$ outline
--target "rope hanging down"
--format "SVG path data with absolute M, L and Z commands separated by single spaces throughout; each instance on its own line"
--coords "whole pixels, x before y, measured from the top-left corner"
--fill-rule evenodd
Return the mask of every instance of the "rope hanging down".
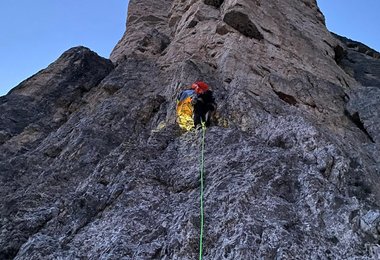
M 199 260 L 202 260 L 203 254 L 202 249 L 203 251 L 203 236 L 204 216 L 203 202 L 204 192 L 204 157 L 205 137 L 205 133 L 206 129 L 205 122 L 202 121 L 202 137 L 201 146 L 200 167 L 200 182 L 201 186 L 200 193 L 200 232 L 199 253 Z

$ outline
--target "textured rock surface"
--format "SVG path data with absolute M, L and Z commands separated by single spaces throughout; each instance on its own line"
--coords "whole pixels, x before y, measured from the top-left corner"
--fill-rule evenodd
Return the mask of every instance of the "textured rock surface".
M 352 76 L 360 83 L 365 86 L 372 86 L 380 88 L 380 53 L 374 50 L 363 44 L 349 39 L 344 37 L 340 36 L 334 34 L 335 37 L 342 41 L 342 54 L 340 59 L 339 64 L 346 72 L 348 74 Z
M 130 0 L 127 31 L 111 55 L 112 63 L 83 48 L 71 49 L 49 67 L 24 82 L 0 100 L 1 113 L 0 134 L 0 259 L 197 259 L 199 228 L 199 188 L 198 163 L 200 140 L 199 132 L 182 133 L 175 124 L 175 98 L 180 89 L 199 78 L 208 82 L 213 88 L 219 106 L 213 125 L 206 133 L 205 222 L 204 259 L 377 259 L 380 255 L 380 206 L 379 87 L 373 84 L 367 86 L 358 74 L 349 73 L 343 63 L 347 57 L 347 46 L 328 32 L 315 1 L 249 1 L 241 0 L 209 1 L 184 1 L 170 0 L 144 1 Z M 357 69 L 365 58 L 353 56 Z M 376 57 L 369 57 L 378 66 Z

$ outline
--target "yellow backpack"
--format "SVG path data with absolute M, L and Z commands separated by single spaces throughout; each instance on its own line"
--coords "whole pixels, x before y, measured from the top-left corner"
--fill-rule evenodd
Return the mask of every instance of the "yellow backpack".
M 191 89 L 189 90 L 185 90 L 181 92 L 177 98 L 176 116 L 177 122 L 181 128 L 187 130 L 187 131 L 191 130 L 194 126 L 193 113 L 193 106 L 191 102 L 193 97 L 195 96 L 195 91 Z

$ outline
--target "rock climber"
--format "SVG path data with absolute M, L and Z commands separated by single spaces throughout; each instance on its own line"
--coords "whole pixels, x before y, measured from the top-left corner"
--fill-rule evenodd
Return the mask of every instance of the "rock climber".
M 209 87 L 206 83 L 201 81 L 197 81 L 192 84 L 190 88 L 183 91 L 178 95 L 177 102 L 177 121 L 180 127 L 186 130 L 190 130 L 194 128 L 199 128 L 203 125 L 200 123 L 204 122 L 206 126 L 210 126 L 211 119 L 216 110 L 216 104 L 214 99 L 213 94 Z
M 191 88 L 194 89 L 196 95 L 192 99 L 192 104 L 194 108 L 193 117 L 195 129 L 201 126 L 201 122 L 204 122 L 207 127 L 210 125 L 210 121 L 216 109 L 216 104 L 214 99 L 213 94 L 209 87 L 206 83 L 201 81 L 198 81 L 192 84 Z

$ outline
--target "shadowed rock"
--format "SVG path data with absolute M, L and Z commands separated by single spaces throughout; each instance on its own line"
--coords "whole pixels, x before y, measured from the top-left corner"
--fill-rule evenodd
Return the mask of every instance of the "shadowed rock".
M 163 52 L 167 47 L 170 43 L 170 39 L 165 35 L 161 33 L 155 29 L 153 29 L 150 33 L 145 36 L 139 43 L 139 45 L 140 45 L 138 49 L 142 52 L 149 51 L 153 54 L 159 54 Z
M 339 64 L 347 73 L 355 78 L 359 82 L 364 86 L 372 86 L 380 88 L 380 54 L 376 51 L 363 44 L 338 35 L 332 34 L 342 42 L 343 46 L 345 46 L 345 50 L 340 49 L 336 52 Z
M 224 0 L 204 0 L 204 3 L 208 5 L 214 6 L 214 7 L 218 8 L 223 4 Z
M 224 15 L 223 21 L 238 31 L 245 36 L 250 38 L 254 38 L 258 40 L 262 40 L 263 36 L 257 28 L 255 24 L 251 21 L 247 15 L 241 12 L 232 10 Z

